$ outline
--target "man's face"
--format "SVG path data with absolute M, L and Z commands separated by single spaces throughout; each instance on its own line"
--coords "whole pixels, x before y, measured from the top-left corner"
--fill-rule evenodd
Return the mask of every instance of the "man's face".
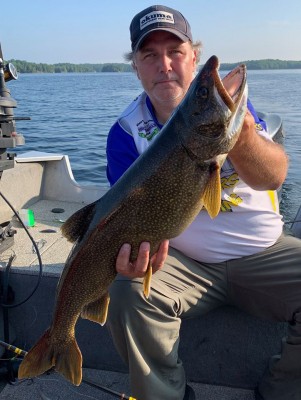
M 141 81 L 143 87 L 149 96 L 154 107 L 165 106 L 176 107 L 180 102 L 186 93 L 194 76 L 194 72 L 196 67 L 196 56 L 190 42 L 182 42 L 177 36 L 165 31 L 154 31 L 148 35 L 134 56 L 134 66 L 138 77 Z

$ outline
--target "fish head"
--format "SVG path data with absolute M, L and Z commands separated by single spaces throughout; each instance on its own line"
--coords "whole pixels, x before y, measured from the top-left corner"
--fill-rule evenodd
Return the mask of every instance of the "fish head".
M 216 56 L 212 56 L 206 63 L 199 73 L 195 77 L 185 97 L 176 112 L 181 115 L 177 117 L 181 122 L 178 132 L 180 136 L 180 141 L 187 151 L 193 158 L 201 160 L 205 158 L 210 160 L 221 154 L 226 154 L 231 150 L 239 136 L 243 123 L 247 109 L 247 99 L 248 93 L 246 77 L 246 65 L 240 65 L 233 70 L 222 80 L 218 72 L 219 66 L 219 61 Z

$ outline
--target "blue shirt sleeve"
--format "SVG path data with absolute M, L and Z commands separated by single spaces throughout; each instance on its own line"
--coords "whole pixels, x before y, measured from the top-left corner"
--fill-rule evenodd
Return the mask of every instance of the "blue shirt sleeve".
M 116 182 L 131 165 L 139 156 L 133 137 L 130 134 L 123 130 L 117 121 L 110 130 L 107 141 L 107 146 L 106 150 L 107 158 L 107 167 L 106 171 L 108 180 L 111 186 Z
M 252 115 L 253 115 L 255 122 L 256 125 L 260 125 L 264 130 L 267 130 L 266 122 L 260 118 L 258 116 L 250 100 L 248 98 L 247 102 L 247 106 Z

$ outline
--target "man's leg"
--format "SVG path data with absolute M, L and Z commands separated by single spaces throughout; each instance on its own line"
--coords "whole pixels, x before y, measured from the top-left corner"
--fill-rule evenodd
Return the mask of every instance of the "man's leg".
M 129 368 L 132 394 L 139 399 L 148 400 L 160 399 L 169 400 L 183 400 L 186 382 L 185 373 L 181 361 L 178 356 L 179 332 L 182 318 L 204 314 L 225 302 L 226 297 L 225 264 L 207 265 L 202 265 L 186 257 L 182 253 L 170 248 L 168 259 L 162 270 L 153 274 L 150 297 L 146 300 L 142 292 L 142 279 L 131 280 L 118 276 L 112 285 L 110 293 L 111 297 L 108 320 L 108 325 L 117 349 Z
M 278 321 L 288 322 L 288 336 L 283 339 L 281 355 L 272 356 L 266 372 L 258 387 L 258 391 L 264 400 L 301 400 L 301 394 L 301 240 L 288 236 L 282 236 L 274 245 L 262 252 L 253 256 L 228 262 L 229 292 L 233 302 L 236 306 L 258 317 Z

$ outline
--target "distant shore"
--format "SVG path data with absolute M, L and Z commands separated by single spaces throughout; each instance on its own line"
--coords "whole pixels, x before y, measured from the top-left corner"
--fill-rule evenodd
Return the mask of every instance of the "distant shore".
M 88 73 L 111 72 L 133 72 L 131 64 L 127 63 L 115 63 L 93 64 L 86 63 L 82 64 L 62 63 L 54 64 L 36 63 L 20 60 L 13 59 L 8 61 L 14 65 L 19 73 Z M 282 60 L 274 59 L 266 59 L 262 60 L 253 60 L 241 61 L 234 63 L 221 63 L 220 70 L 231 70 L 239 64 L 245 64 L 249 70 L 267 70 L 290 69 L 301 69 L 301 61 Z

